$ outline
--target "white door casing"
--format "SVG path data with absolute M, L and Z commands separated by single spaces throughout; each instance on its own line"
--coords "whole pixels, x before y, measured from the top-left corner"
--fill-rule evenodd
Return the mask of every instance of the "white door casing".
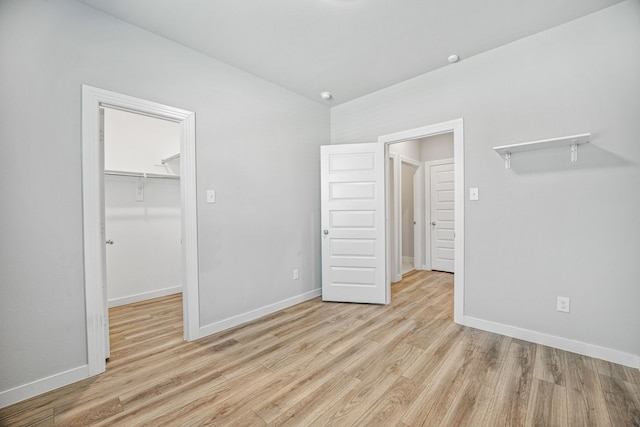
M 192 112 L 101 89 L 82 85 L 82 167 L 85 286 L 88 370 L 89 377 L 104 372 L 106 351 L 105 344 L 105 335 L 109 333 L 105 323 L 106 313 L 104 286 L 105 256 L 104 211 L 104 187 L 103 182 L 104 166 L 102 148 L 100 144 L 100 107 L 108 107 L 175 121 L 181 124 L 181 158 L 180 162 L 181 178 L 182 238 L 183 322 L 185 340 L 193 340 L 201 337 L 199 320 L 197 232 L 196 199 L 195 146 L 195 114 Z
M 108 304 L 107 270 L 106 267 L 107 263 L 106 258 L 106 250 L 102 252 L 102 287 L 104 302 L 104 319 L 103 323 L 104 327 L 105 355 L 105 359 L 110 359 L 110 354 L 109 317 Z M 100 164 L 104 165 L 105 131 L 105 113 L 103 108 L 100 108 L 99 115 L 100 124 L 99 131 L 99 148 L 97 153 L 100 157 Z M 100 218 L 101 226 L 101 236 L 102 240 L 106 245 L 106 221 L 105 216 L 104 179 L 104 174 L 100 174 L 99 179 L 102 196 L 100 198 L 100 212 L 102 213 Z
M 425 237 L 425 216 L 424 181 L 424 165 L 422 162 L 414 175 L 414 216 L 416 224 L 414 232 L 414 248 L 415 270 L 425 270 L 425 255 L 423 252 Z
M 321 146 L 321 222 L 322 244 L 322 299 L 327 301 L 386 304 L 390 302 L 390 286 L 386 277 L 385 178 L 385 146 L 377 143 Z
M 387 245 L 387 274 L 391 282 L 396 282 L 402 280 L 402 260 L 400 254 L 399 246 L 400 236 L 400 226 L 398 222 L 399 212 L 399 203 L 398 180 L 400 179 L 398 171 L 399 167 L 399 156 L 393 153 L 389 149 L 387 155 L 389 162 L 386 174 L 386 199 L 387 207 L 386 211 Z
M 430 197 L 431 257 L 431 269 L 454 273 L 455 248 L 454 243 L 455 234 L 454 177 L 454 164 L 452 163 L 434 164 L 429 166 L 430 174 Z

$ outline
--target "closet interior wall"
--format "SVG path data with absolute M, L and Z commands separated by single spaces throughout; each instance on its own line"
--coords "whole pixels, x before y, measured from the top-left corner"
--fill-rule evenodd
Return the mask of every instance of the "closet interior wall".
M 122 111 L 105 108 L 105 172 L 105 195 L 107 298 L 110 307 L 141 301 L 182 291 L 181 280 L 181 217 L 179 163 L 180 136 L 178 123 Z

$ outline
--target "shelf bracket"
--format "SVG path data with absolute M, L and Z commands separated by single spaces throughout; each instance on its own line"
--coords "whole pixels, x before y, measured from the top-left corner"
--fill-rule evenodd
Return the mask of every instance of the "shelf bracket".
M 511 167 L 511 154 L 510 152 L 506 152 L 504 155 L 505 164 L 505 168 L 508 169 L 512 168 Z
M 574 143 L 570 145 L 571 155 L 571 162 L 577 162 L 578 158 L 578 144 L 576 143 Z

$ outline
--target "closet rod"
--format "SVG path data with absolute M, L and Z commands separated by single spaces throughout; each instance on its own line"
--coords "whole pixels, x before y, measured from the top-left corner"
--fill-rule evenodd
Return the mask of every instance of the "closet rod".
M 121 176 L 125 176 L 143 178 L 149 178 L 172 179 L 180 179 L 180 176 L 175 175 L 157 174 L 153 173 L 131 172 L 111 170 L 104 170 L 105 175 Z

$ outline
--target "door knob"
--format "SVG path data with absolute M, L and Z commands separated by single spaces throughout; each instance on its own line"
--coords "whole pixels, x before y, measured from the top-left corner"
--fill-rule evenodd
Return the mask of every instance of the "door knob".
M 436 222 L 434 221 L 432 222 L 431 223 L 432 226 L 436 226 Z
M 323 230 L 324 235 L 328 235 L 329 234 L 329 230 L 325 230 L 327 229 Z
M 110 239 L 105 242 L 105 243 L 109 245 L 113 245 L 114 243 L 114 241 Z

